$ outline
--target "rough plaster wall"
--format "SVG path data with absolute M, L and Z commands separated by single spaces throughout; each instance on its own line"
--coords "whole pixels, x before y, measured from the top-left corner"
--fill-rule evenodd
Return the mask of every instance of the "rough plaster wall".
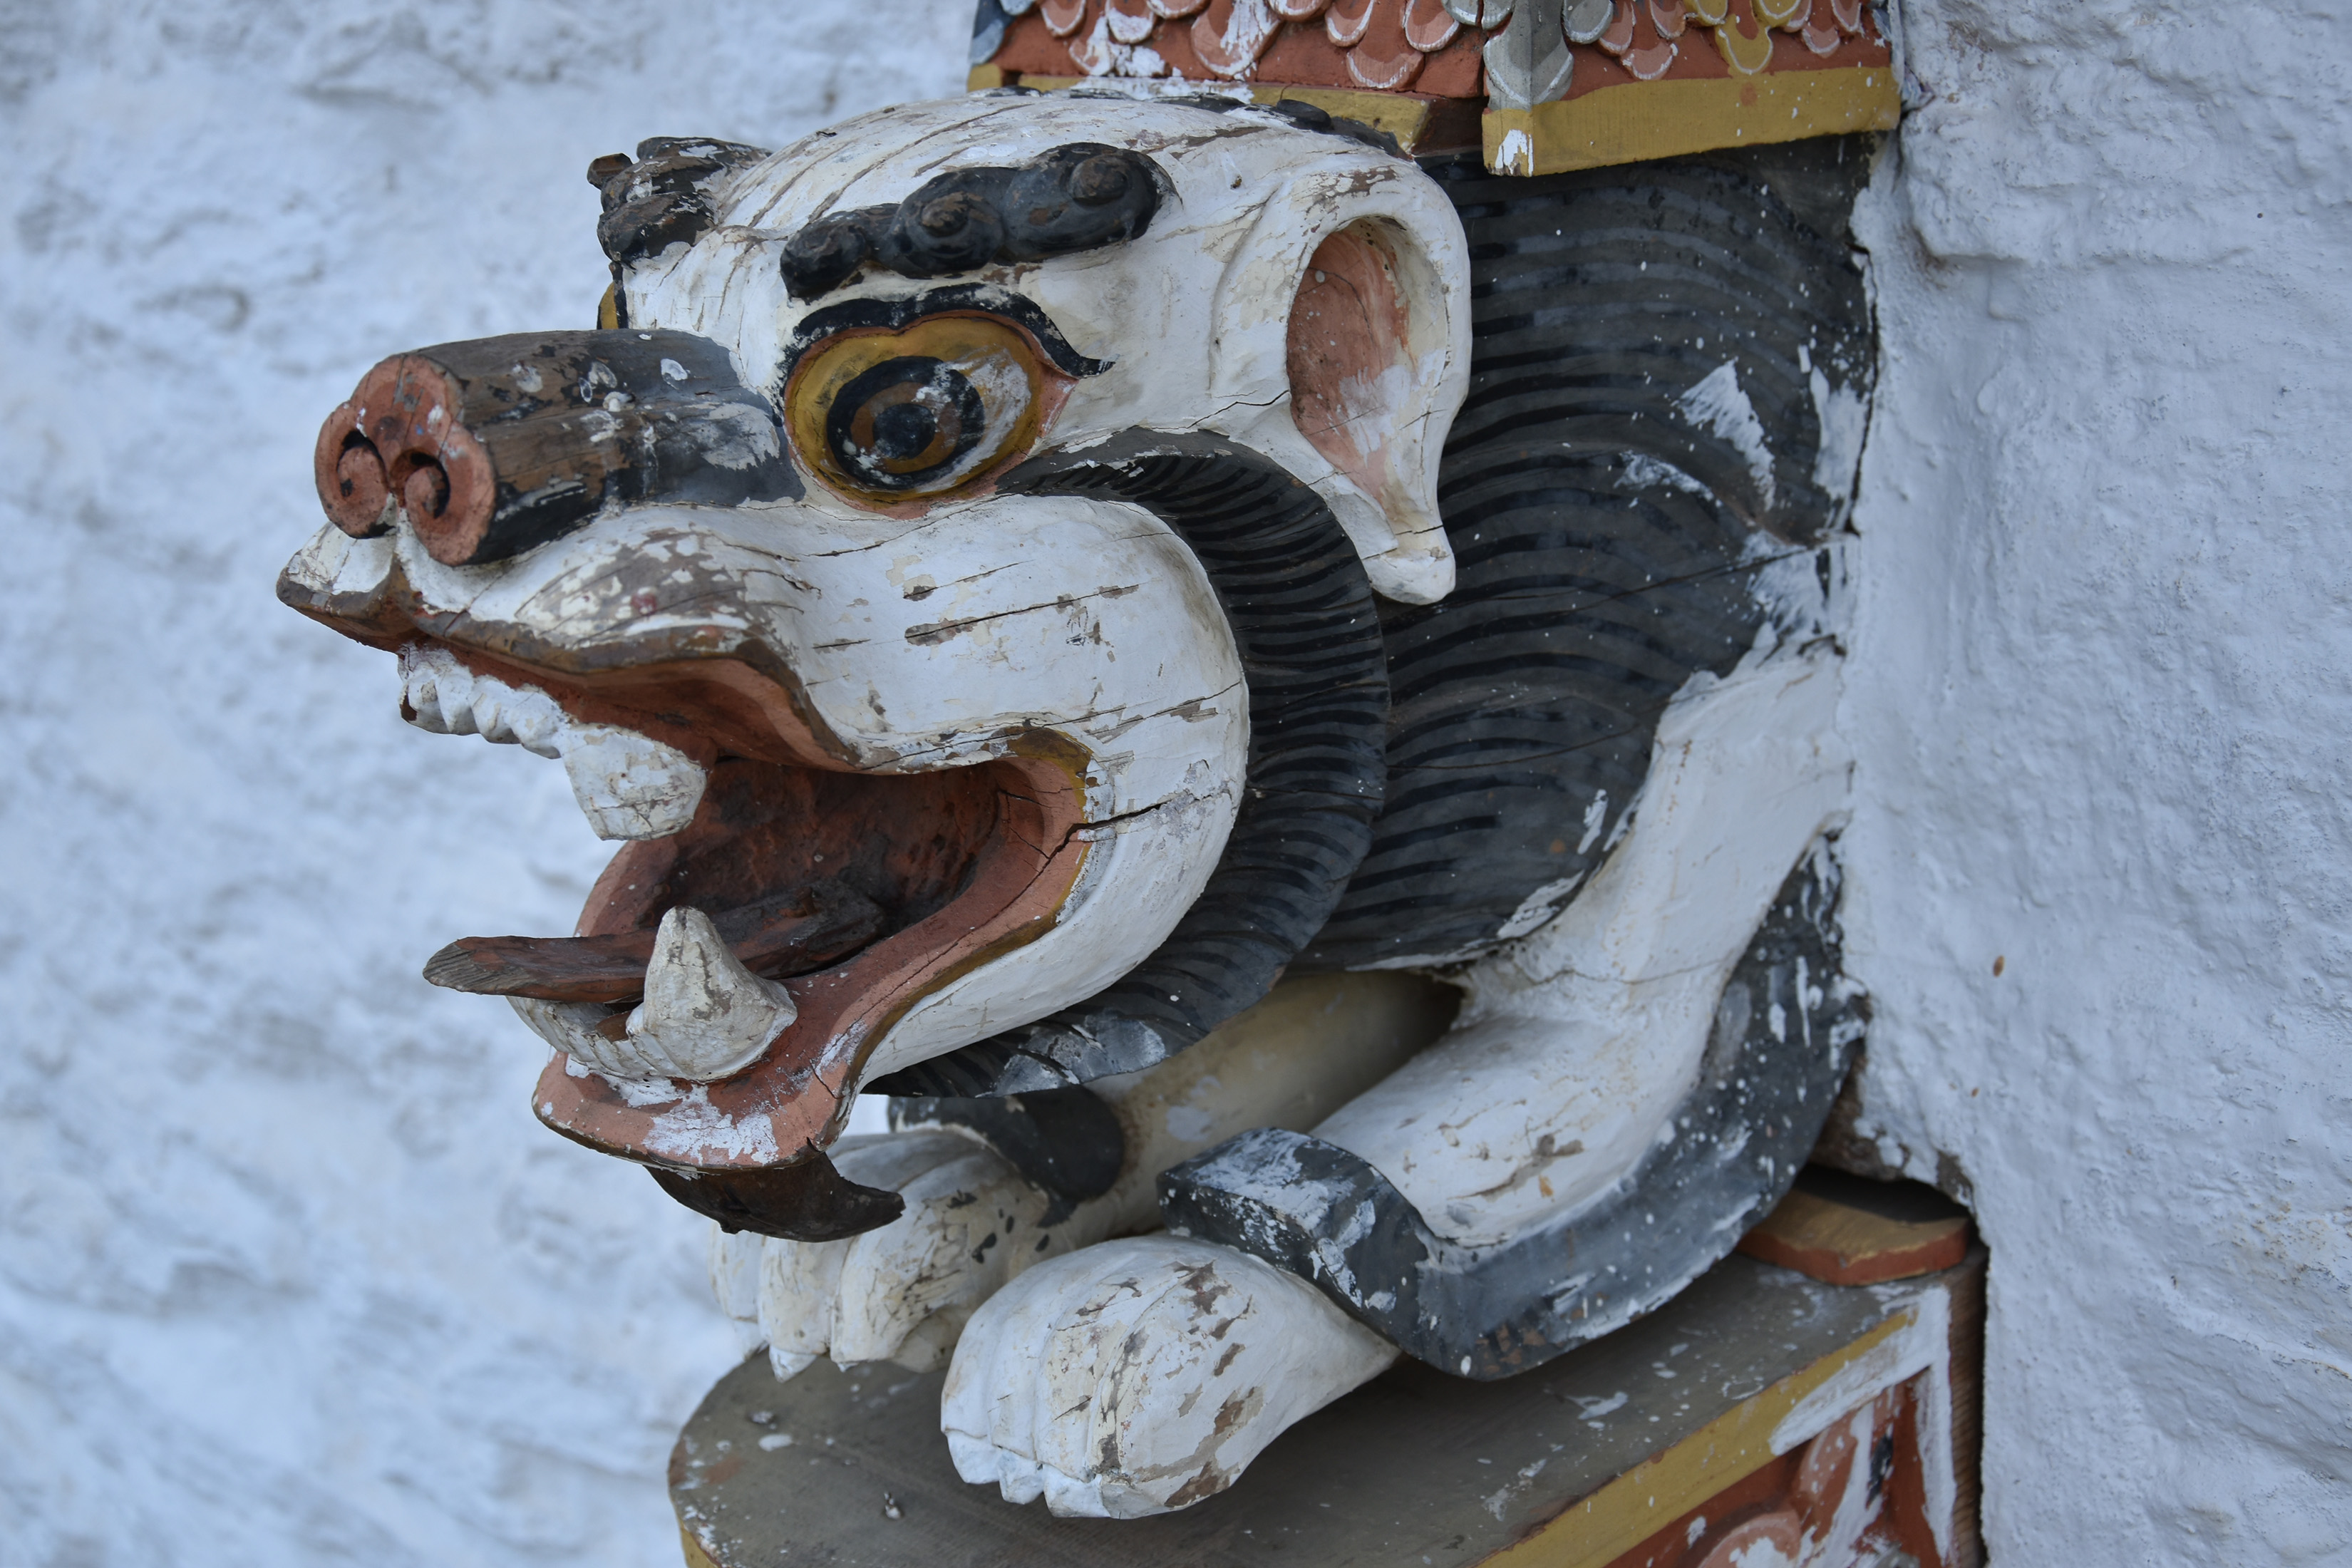
M 385 664 L 275 607 L 269 577 L 310 528 L 308 434 L 368 362 L 394 346 L 585 319 L 601 283 L 584 158 L 667 130 L 771 141 L 871 103 L 953 89 L 965 0 L 590 4 L 0 4 L 0 1564 L 656 1563 L 674 1560 L 657 1472 L 674 1425 L 734 1351 L 705 1303 L 694 1226 L 639 1177 L 544 1135 L 524 1110 L 533 1055 L 496 1007 L 427 992 L 415 965 L 453 933 L 562 929 L 600 859 L 550 765 L 398 725 Z M 2344 8 L 1982 7 L 1915 4 L 1915 68 L 1930 93 L 1866 215 L 1890 357 L 1864 468 L 1863 611 L 1848 713 L 1866 801 L 1848 837 L 1854 958 L 1874 990 L 1874 1106 L 1922 1175 L 1965 1176 L 1997 1255 L 1988 1415 L 1989 1536 L 2010 1563 L 2339 1562 L 2348 1535 L 2345 788 L 2352 765 L 2344 452 L 2352 448 Z
M 1995 1560 L 2015 1564 L 2352 1563 L 2352 1074 L 2347 905 L 2352 905 L 2352 92 L 2344 4 L 2206 6 L 2112 0 L 2058 5 L 1928 0 L 1908 6 L 1914 69 L 1929 98 L 1906 123 L 1900 165 L 1865 215 L 1887 357 L 1858 508 L 1863 597 L 1843 724 L 1859 754 L 1862 805 L 1846 841 L 1855 966 L 1875 994 L 1870 1094 L 1920 1175 L 1967 1183 L 1993 1256 L 1986 1454 L 1988 1536 Z
M 677 1560 L 661 1477 L 675 1426 L 738 1351 L 708 1301 L 697 1222 L 635 1173 L 553 1139 L 528 1113 L 538 1053 L 502 1006 L 432 992 L 415 978 L 422 958 L 455 934 L 566 930 L 602 858 L 552 763 L 401 724 L 389 663 L 299 619 L 271 598 L 277 566 L 320 521 L 309 478 L 310 433 L 371 362 L 394 349 L 507 330 L 590 324 L 604 279 L 586 160 L 667 132 L 773 142 L 877 103 L 959 90 L 970 0 L 707 0 L 657 6 L 616 0 L 185 0 L 0 5 L 0 1565 L 656 1564 Z

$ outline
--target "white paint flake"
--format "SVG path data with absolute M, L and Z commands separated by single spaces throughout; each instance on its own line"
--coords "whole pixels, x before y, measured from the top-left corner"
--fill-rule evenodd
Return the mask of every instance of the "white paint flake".
M 1772 456 L 1767 446 L 1763 427 L 1745 391 L 1740 387 L 1735 363 L 1727 360 L 1678 397 L 1675 405 L 1691 422 L 1727 441 L 1747 464 L 1765 508 L 1772 506 L 1776 496 Z

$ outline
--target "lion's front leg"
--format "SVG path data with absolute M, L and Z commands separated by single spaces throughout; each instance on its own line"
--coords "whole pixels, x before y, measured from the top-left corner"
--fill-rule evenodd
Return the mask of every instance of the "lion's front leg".
M 1285 1428 L 1379 1373 L 1397 1358 L 1398 1349 L 1349 1318 L 1313 1287 L 1250 1256 L 1212 1244 L 1158 1235 L 1106 1242 L 1050 1261 L 1014 1279 L 974 1314 L 957 1350 L 943 1397 L 941 1420 L 958 1470 L 969 1483 L 995 1483 L 1007 1500 L 1024 1503 L 1041 1496 L 1055 1514 L 1131 1519 L 1177 1510 L 1223 1489 Z
M 831 1152 L 845 1179 L 902 1194 L 907 1211 L 887 1226 L 846 1240 L 803 1244 L 743 1234 L 713 1237 L 712 1276 L 721 1307 L 767 1343 L 778 1375 L 789 1378 L 821 1355 L 843 1363 L 886 1359 L 919 1370 L 938 1364 L 976 1308 L 1026 1268 L 1109 1237 L 1158 1226 L 1155 1181 L 1160 1172 L 1253 1127 L 1308 1128 L 1384 1078 L 1444 1030 L 1454 1009 L 1451 990 L 1411 976 L 1375 973 L 1295 978 L 1192 1048 L 1140 1074 L 1065 1093 L 1098 1094 L 1116 1117 L 1118 1173 L 1105 1191 L 1078 1200 L 1048 1193 L 976 1133 L 918 1125 L 884 1136 L 843 1139 Z M 1070 1137 L 1069 1118 L 1035 1130 Z M 1036 1107 L 1037 1095 L 982 1103 Z M 919 1114 L 924 1102 L 900 1100 L 900 1113 Z

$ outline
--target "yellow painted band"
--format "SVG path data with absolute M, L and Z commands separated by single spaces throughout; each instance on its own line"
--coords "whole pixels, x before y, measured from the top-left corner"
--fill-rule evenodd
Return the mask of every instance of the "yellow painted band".
M 690 1531 L 681 1525 L 680 1533 L 684 1559 L 687 1568 L 720 1568 L 719 1564 L 705 1551 Z
M 1900 95 L 1891 66 L 1864 66 L 1811 71 L 1781 71 L 1755 76 L 1625 83 L 1527 110 L 1489 110 L 1483 115 L 1483 144 L 1487 167 L 1501 174 L 1546 174 L 1738 146 L 1759 145 L 1843 132 L 1893 129 L 1900 119 Z
M 1531 1536 L 1484 1561 L 1483 1568 L 1601 1568 L 1717 1494 L 1752 1474 L 1776 1457 L 1769 1447 L 1774 1430 L 1800 1402 L 1883 1341 L 1910 1326 L 1917 1316 L 1916 1308 L 1896 1312 L 1858 1339 L 1744 1401 L 1656 1458 L 1637 1466 L 1568 1509 Z

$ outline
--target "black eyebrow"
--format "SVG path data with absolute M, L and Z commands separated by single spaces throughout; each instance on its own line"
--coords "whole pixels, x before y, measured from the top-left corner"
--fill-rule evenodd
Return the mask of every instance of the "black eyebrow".
M 975 272 L 987 266 L 1034 262 L 1114 245 L 1141 236 L 1173 187 L 1165 173 L 1148 157 L 1129 150 L 1090 142 L 1060 145 L 1020 165 L 959 167 L 934 176 L 898 202 L 815 217 L 787 240 L 779 259 L 782 276 L 793 298 L 812 300 L 846 281 L 869 264 L 915 279 Z
M 1071 375 L 1085 377 L 1101 374 L 1115 362 L 1079 354 L 1043 310 L 1021 294 L 994 284 L 967 284 L 935 289 L 896 300 L 868 298 L 848 300 L 819 310 L 803 318 L 784 349 L 780 380 L 788 381 L 803 354 L 823 339 L 845 331 L 859 329 L 900 330 L 926 317 L 954 313 L 984 313 L 1007 319 L 1029 331 L 1055 367 Z

